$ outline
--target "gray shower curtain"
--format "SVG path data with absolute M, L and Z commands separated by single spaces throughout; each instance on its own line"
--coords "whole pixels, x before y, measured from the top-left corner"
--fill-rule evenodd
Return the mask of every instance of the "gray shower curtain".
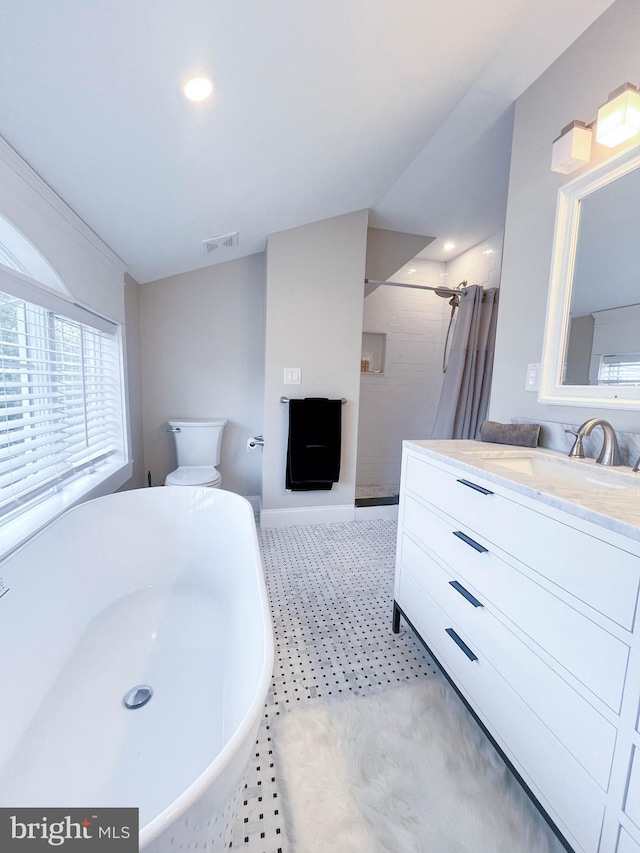
M 485 290 L 479 285 L 471 285 L 462 291 L 448 362 L 432 430 L 432 438 L 441 439 L 479 438 L 479 428 L 485 419 L 488 406 L 494 355 L 498 298 L 498 287 Z

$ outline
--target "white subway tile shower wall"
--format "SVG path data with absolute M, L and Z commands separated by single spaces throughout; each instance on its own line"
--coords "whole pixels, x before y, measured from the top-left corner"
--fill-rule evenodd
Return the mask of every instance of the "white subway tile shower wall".
M 499 286 L 500 282 L 503 238 L 503 232 L 498 232 L 450 261 L 447 265 L 447 286 L 454 286 L 463 280 L 467 280 L 470 285 L 479 284 L 486 288 Z
M 384 375 L 362 373 L 361 378 L 356 482 L 360 485 L 399 482 L 402 441 L 407 438 L 429 438 L 442 382 L 441 358 L 450 310 L 447 302 L 429 291 L 380 285 L 364 299 L 364 330 L 387 334 Z M 444 263 L 416 259 L 396 273 L 391 280 L 433 286 L 447 285 Z
M 264 529 L 260 537 L 274 626 L 275 646 L 274 674 L 232 837 L 231 850 L 246 853 L 289 853 L 271 734 L 276 715 L 320 697 L 368 693 L 425 677 L 442 677 L 410 629 L 394 635 L 391 630 L 396 534 L 395 521 L 374 521 Z
M 447 300 L 439 298 L 431 291 L 398 288 L 381 285 L 364 299 L 364 331 L 386 332 L 386 359 L 384 375 L 362 373 L 361 377 L 356 482 L 361 485 L 398 482 L 399 477 L 402 440 L 429 438 L 442 385 L 442 354 L 451 310 Z M 470 284 L 479 284 L 486 288 L 500 285 L 503 233 L 498 232 L 447 263 L 416 258 L 397 271 L 390 279 L 403 283 L 453 287 L 465 280 Z

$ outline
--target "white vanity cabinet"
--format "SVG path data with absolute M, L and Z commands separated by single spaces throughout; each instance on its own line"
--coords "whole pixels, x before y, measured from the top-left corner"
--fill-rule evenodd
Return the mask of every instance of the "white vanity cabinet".
M 640 643 L 634 631 L 640 576 L 640 542 L 584 512 L 573 513 L 535 489 L 516 488 L 507 476 L 461 464 L 452 449 L 450 457 L 442 450 L 458 442 L 404 442 L 395 585 L 394 630 L 402 614 L 411 624 L 573 849 L 585 853 L 640 853 L 640 737 L 638 719 L 640 695 Z

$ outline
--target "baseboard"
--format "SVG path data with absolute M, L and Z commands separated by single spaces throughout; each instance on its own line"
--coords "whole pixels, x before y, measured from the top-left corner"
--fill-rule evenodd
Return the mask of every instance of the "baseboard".
M 355 512 L 354 521 L 383 520 L 397 520 L 399 507 L 397 505 L 383 505 L 360 507 L 355 507 Z
M 261 528 L 282 527 L 294 525 L 321 524 L 339 522 L 350 522 L 355 520 L 355 509 L 353 505 L 340 505 L 336 506 L 301 507 L 284 509 L 262 510 L 260 517 Z

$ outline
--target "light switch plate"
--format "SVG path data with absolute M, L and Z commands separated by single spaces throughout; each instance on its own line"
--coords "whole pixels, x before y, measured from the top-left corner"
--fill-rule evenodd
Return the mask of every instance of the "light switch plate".
M 301 384 L 301 368 L 284 368 L 284 385 L 297 385 Z
M 539 377 L 541 365 L 540 363 L 532 363 L 528 365 L 525 386 L 526 391 L 536 392 L 539 388 Z

